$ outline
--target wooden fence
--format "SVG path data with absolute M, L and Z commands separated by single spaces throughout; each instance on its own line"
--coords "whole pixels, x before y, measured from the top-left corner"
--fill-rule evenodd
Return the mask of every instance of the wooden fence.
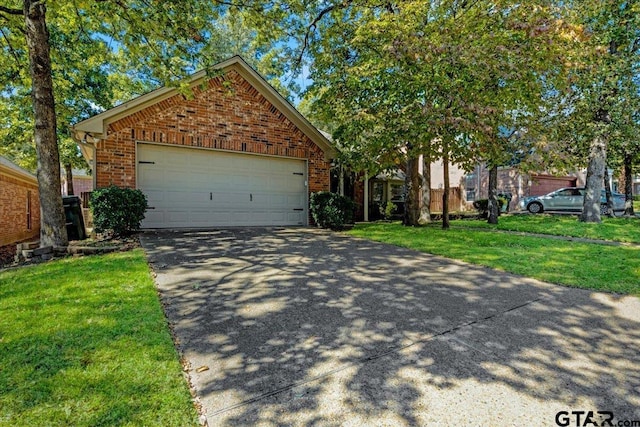
M 465 208 L 462 196 L 462 191 L 461 187 L 451 187 L 449 190 L 449 211 L 451 212 L 464 210 Z M 442 198 L 444 194 L 444 189 L 431 189 L 431 193 L 430 212 L 442 212 L 443 209 Z
M 80 199 L 81 197 L 82 207 L 83 208 L 89 208 L 89 201 L 91 194 L 91 192 L 81 192 Z

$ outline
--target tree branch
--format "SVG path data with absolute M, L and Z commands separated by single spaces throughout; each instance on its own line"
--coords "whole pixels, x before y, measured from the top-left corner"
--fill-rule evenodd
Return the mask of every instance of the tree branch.
M 352 2 L 349 0 L 339 3 L 328 6 L 320 11 L 314 19 L 307 28 L 302 46 L 296 62 L 296 67 L 300 66 L 302 62 L 302 58 L 305 52 L 309 46 L 309 39 L 312 32 L 316 30 L 318 22 L 322 20 L 324 16 L 335 10 L 339 8 L 345 8 Z
M 14 9 L 10 8 L 0 5 L 0 12 L 1 12 L 12 15 L 16 15 L 20 16 L 24 14 L 22 9 Z
M 20 65 L 20 61 L 18 55 L 11 44 L 9 39 L 5 33 L 3 28 L 0 28 L 0 32 L 5 40 L 10 51 L 15 60 L 17 65 Z

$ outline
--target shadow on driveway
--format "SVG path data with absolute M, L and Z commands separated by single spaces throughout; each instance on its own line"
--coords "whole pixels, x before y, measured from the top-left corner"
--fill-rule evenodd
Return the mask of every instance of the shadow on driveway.
M 640 299 L 561 287 L 392 246 L 313 229 L 244 229 L 206 231 L 146 232 L 141 240 L 154 271 L 169 321 L 174 328 L 182 355 L 190 362 L 192 382 L 205 409 L 209 425 L 553 425 L 558 411 L 594 411 L 594 421 L 602 422 L 596 411 L 611 411 L 617 420 L 640 420 Z

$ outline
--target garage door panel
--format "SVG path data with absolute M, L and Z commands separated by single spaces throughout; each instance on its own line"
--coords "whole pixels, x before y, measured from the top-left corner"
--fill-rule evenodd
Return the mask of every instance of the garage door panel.
M 291 206 L 304 207 L 306 198 L 303 196 L 297 194 L 291 195 L 291 194 L 286 196 L 286 205 Z
M 191 222 L 195 225 L 206 226 L 210 220 L 211 216 L 212 215 L 210 210 L 205 210 L 201 211 L 195 210 L 193 210 L 189 213 L 191 213 Z
M 274 209 L 280 209 L 285 207 L 288 206 L 287 201 L 287 195 L 282 195 L 276 194 L 271 196 L 271 205 L 272 205 Z
M 157 211 L 154 209 L 150 209 L 145 213 L 145 217 L 144 220 L 150 223 L 157 224 L 161 224 L 165 222 L 164 211 Z M 151 203 L 148 204 L 151 205 Z
M 150 163 L 138 164 L 138 187 L 147 195 L 149 202 L 155 209 L 149 210 L 143 223 L 144 228 L 163 228 L 268 225 L 305 225 L 307 214 L 306 208 L 307 192 L 305 177 L 306 165 L 305 161 L 177 147 L 155 145 L 142 143 L 137 146 L 139 159 Z
M 291 212 L 287 214 L 287 218 L 286 222 L 289 223 L 294 223 L 299 222 L 304 220 L 304 215 L 300 212 Z
M 155 183 L 162 183 L 164 180 L 164 174 L 162 171 L 155 169 L 151 169 L 147 166 L 139 168 L 139 180 L 141 184 L 151 186 Z
M 189 222 L 189 212 L 182 210 L 167 210 L 166 213 L 166 218 L 169 224 L 179 224 Z
M 179 206 L 184 203 L 197 203 L 204 200 L 205 196 L 203 193 L 195 192 L 190 192 L 171 190 L 173 191 L 166 191 L 164 200 L 169 204 L 175 206 Z M 208 200 L 208 193 L 206 196 L 207 202 Z

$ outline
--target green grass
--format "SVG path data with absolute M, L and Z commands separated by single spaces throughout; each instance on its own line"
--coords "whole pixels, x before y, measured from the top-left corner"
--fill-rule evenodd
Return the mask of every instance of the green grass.
M 142 250 L 135 250 L 131 252 L 81 258 L 72 258 L 0 272 L 0 403 L 0 426 L 67 426 L 150 425 L 177 426 L 198 425 L 197 417 Z
M 586 223 L 578 221 L 577 215 L 506 215 L 500 216 L 498 226 L 489 224 L 484 220 L 456 220 L 451 222 L 452 227 L 458 227 L 505 230 L 534 233 L 616 241 L 631 243 L 640 243 L 640 219 L 636 218 L 628 219 L 618 217 L 614 218 L 603 218 L 602 223 Z
M 374 223 L 370 224 L 359 224 L 347 234 L 354 236 L 365 238 L 490 267 L 549 282 L 589 289 L 627 294 L 640 295 L 640 246 L 609 246 L 598 244 L 579 243 L 562 240 L 491 232 L 487 230 L 452 229 L 443 231 L 437 224 L 419 228 L 405 227 L 398 223 Z

